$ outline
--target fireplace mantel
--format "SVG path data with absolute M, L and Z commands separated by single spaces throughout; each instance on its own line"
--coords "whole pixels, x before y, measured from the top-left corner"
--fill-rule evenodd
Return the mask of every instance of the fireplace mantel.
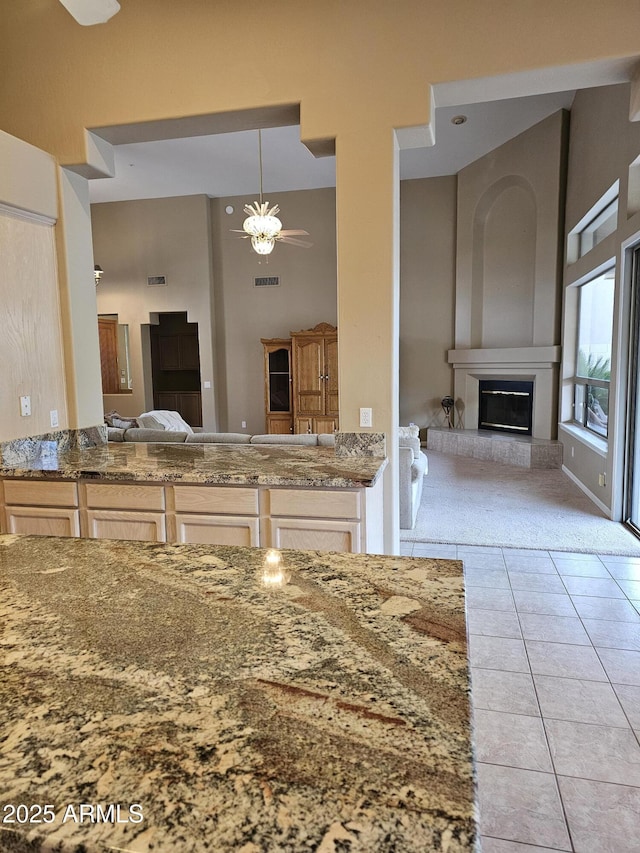
M 454 392 L 457 426 L 466 429 L 476 429 L 478 425 L 479 383 L 480 379 L 500 379 L 534 381 L 534 391 L 532 434 L 534 438 L 555 439 L 557 435 L 558 379 L 561 356 L 561 346 L 535 346 L 529 347 L 457 349 L 448 350 L 448 361 L 454 367 Z

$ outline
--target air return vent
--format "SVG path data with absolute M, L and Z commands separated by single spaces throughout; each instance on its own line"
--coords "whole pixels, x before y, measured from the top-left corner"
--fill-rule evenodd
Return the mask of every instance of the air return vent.
M 261 277 L 254 277 L 254 283 L 255 287 L 265 287 L 280 286 L 280 276 L 263 276 Z
M 147 281 L 148 286 L 163 286 L 167 285 L 167 279 L 165 275 L 158 275 L 154 276 L 148 276 Z

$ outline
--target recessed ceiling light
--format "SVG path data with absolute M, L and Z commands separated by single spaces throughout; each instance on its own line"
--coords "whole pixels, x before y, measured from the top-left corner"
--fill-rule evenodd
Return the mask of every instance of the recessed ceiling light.
M 451 120 L 451 123 L 455 125 L 459 125 L 464 124 L 467 120 L 467 116 L 463 115 L 456 115 L 458 116 L 454 116 Z

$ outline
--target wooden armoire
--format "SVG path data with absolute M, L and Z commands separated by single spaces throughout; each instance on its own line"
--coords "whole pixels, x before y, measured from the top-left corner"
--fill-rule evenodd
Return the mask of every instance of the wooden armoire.
M 268 433 L 332 433 L 338 429 L 338 375 L 337 328 L 327 323 L 320 323 L 312 329 L 291 332 L 291 339 L 263 339 L 265 366 L 266 429 Z

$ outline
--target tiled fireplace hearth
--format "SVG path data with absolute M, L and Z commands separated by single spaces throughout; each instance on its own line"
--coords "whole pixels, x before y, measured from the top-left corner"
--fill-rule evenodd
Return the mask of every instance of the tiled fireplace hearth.
M 489 432 L 481 430 L 439 429 L 428 428 L 427 433 L 427 449 L 445 453 L 524 468 L 539 469 L 553 469 L 562 467 L 562 443 L 554 440 L 536 439 L 525 436 Z

